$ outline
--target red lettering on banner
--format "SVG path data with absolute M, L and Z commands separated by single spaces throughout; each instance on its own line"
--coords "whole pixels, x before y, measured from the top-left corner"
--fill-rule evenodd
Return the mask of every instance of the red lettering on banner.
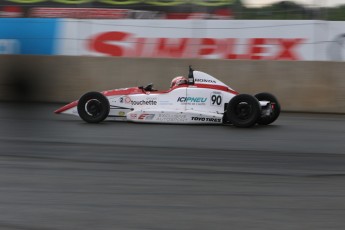
M 201 58 L 204 56 L 217 56 L 221 55 L 222 58 L 224 58 L 224 51 L 225 51 L 227 46 L 226 41 L 226 39 L 205 38 L 204 38 L 200 39 L 199 40 L 199 50 L 196 56 Z
M 238 55 L 236 54 L 235 53 L 235 47 L 236 39 L 232 38 L 228 38 L 227 41 L 227 47 L 226 54 L 224 58 L 227 59 L 237 59 Z
M 135 48 L 135 54 L 134 52 L 133 56 L 138 57 L 140 57 L 143 52 L 145 45 L 145 38 L 138 38 L 137 41 Z
M 188 39 L 186 38 L 177 39 L 163 38 L 158 38 L 158 47 L 155 56 L 161 57 L 165 57 L 180 58 L 183 56 L 184 52 L 186 49 L 186 47 Z M 170 39 L 172 42 L 169 43 Z
M 294 38 L 296 39 L 277 39 L 278 43 L 279 42 L 281 49 L 275 59 L 278 60 L 299 60 L 299 58 L 293 49 L 298 45 L 300 45 L 304 39 L 298 38 Z
M 259 60 L 264 59 L 264 56 L 261 54 L 264 54 L 265 50 L 264 44 L 265 46 L 266 42 L 266 39 L 264 38 L 254 38 L 253 40 L 252 38 L 250 45 L 249 49 L 250 49 L 248 53 L 250 54 L 250 59 L 255 60 Z
M 215 39 L 209 38 L 203 38 L 202 40 L 201 38 L 200 50 L 199 48 L 198 56 L 209 55 L 214 53 L 216 48 L 216 44 Z
M 95 51 L 101 53 L 107 54 L 111 56 L 124 56 L 125 52 L 124 53 L 125 49 L 119 45 L 112 44 L 108 44 L 107 42 L 120 41 L 124 41 L 128 39 L 131 35 L 131 34 L 123 32 L 108 32 L 101 34 L 91 39 L 90 44 L 90 48 Z
M 304 39 L 300 38 L 250 38 L 246 39 L 230 38 L 152 38 L 148 38 L 136 37 L 130 33 L 113 31 L 100 34 L 90 39 L 88 48 L 93 51 L 112 56 L 154 57 L 187 58 L 214 58 L 235 59 L 258 60 L 300 60 L 298 49 Z

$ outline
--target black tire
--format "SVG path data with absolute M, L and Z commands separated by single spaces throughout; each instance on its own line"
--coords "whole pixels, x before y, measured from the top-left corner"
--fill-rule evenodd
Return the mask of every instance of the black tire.
M 110 109 L 110 105 L 108 99 L 102 94 L 98 92 L 89 92 L 85 94 L 79 99 L 77 109 L 78 107 L 78 113 L 81 118 L 85 121 L 89 123 L 97 123 L 101 122 L 106 119 L 109 114 Z
M 280 114 L 281 108 L 280 104 L 275 96 L 269 93 L 260 93 L 255 95 L 255 97 L 260 101 L 270 101 L 270 104 L 267 106 L 270 106 L 270 110 L 271 110 L 270 114 L 262 114 L 258 120 L 258 122 L 257 123 L 261 125 L 268 125 L 272 123 L 278 118 Z
M 227 107 L 227 112 L 226 110 L 227 117 L 230 122 L 231 123 L 237 127 L 250 127 L 254 125 L 255 125 L 261 114 L 261 107 L 258 100 L 253 96 L 246 94 L 241 94 L 232 98 L 229 103 Z

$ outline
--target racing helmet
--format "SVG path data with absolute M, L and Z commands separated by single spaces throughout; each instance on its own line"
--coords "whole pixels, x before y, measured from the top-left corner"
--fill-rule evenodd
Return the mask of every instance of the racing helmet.
M 178 76 L 174 78 L 171 82 L 170 88 L 172 88 L 176 86 L 182 85 L 183 84 L 187 84 L 188 82 L 188 81 L 185 77 L 181 76 Z

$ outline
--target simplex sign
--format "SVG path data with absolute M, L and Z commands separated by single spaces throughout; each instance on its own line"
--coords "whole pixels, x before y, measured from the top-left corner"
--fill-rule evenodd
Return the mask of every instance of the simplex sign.
M 124 57 L 185 58 L 229 59 L 244 60 L 324 60 L 345 60 L 344 50 L 345 42 L 339 42 L 341 34 L 345 34 L 345 22 L 329 22 L 302 20 L 263 20 L 259 21 L 251 20 L 83 20 L 83 24 L 74 20 L 65 20 L 61 31 L 63 39 L 59 48 L 60 54 L 69 55 L 109 56 Z
M 140 57 L 161 58 L 191 58 L 214 59 L 247 60 L 279 60 L 328 61 L 345 61 L 345 22 L 298 20 L 154 20 L 104 20 L 48 19 L 0 19 L 0 54 L 34 54 L 57 55 L 92 56 Z
M 249 38 L 245 39 L 233 38 L 144 38 L 137 37 L 133 34 L 124 32 L 113 31 L 98 34 L 89 40 L 88 47 L 90 51 L 112 56 L 141 57 L 156 57 L 179 58 L 210 58 L 231 59 L 270 60 L 301 60 L 299 52 L 299 46 L 303 44 L 304 38 Z M 237 44 L 244 44 L 242 50 Z M 128 43 L 133 44 L 128 47 Z

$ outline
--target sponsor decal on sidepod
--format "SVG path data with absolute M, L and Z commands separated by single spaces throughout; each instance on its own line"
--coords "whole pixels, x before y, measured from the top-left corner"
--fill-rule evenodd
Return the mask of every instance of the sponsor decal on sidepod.
M 191 120 L 194 121 L 199 121 L 214 122 L 218 122 L 216 123 L 222 122 L 222 119 L 218 118 L 213 118 L 197 117 L 192 117 Z
M 177 102 L 188 103 L 198 103 L 202 102 L 203 103 L 207 101 L 207 98 L 203 97 L 179 97 L 177 100 Z
M 157 105 L 157 101 L 153 100 L 147 100 L 133 101 L 132 99 L 131 104 L 134 105 Z
M 136 119 L 137 118 L 137 114 L 130 114 L 130 119 Z
M 158 116 L 156 120 L 158 121 L 165 122 L 187 122 L 187 115 L 185 114 L 174 114 L 165 113 L 161 114 L 158 114 Z
M 155 114 L 141 114 L 140 116 L 139 114 L 138 120 L 153 120 L 153 119 L 155 116 Z
M 203 79 L 197 79 L 196 77 L 195 82 L 206 83 L 212 83 L 216 84 L 216 81 L 215 80 Z

